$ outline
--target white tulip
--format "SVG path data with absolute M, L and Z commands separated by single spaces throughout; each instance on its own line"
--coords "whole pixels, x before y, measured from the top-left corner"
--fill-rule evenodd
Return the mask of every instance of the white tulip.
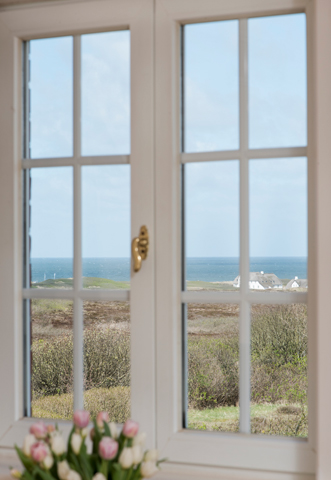
M 76 433 L 74 433 L 71 438 L 71 446 L 75 454 L 79 454 L 82 442 L 82 438 L 80 434 Z
M 14 478 L 19 479 L 22 477 L 22 473 L 19 470 L 15 469 L 11 469 L 10 471 L 10 475 Z
M 159 453 L 157 449 L 149 449 L 145 454 L 144 460 L 147 462 L 156 462 L 158 459 Z
M 66 480 L 82 480 L 81 476 L 80 475 L 80 474 L 73 470 L 70 470 L 66 478 Z
M 83 438 L 87 437 L 88 433 L 88 428 L 86 427 L 81 430 L 81 435 Z
M 133 459 L 132 448 L 124 448 L 121 453 L 118 460 L 123 469 L 129 469 L 133 464 Z
M 43 461 L 43 466 L 48 470 L 53 466 L 54 460 L 52 456 L 51 455 L 47 455 Z
M 57 472 L 60 479 L 61 480 L 66 480 L 67 477 L 70 471 L 70 467 L 67 461 L 65 460 L 63 461 L 58 463 L 57 466 Z
M 144 432 L 140 432 L 142 433 L 138 433 L 133 439 L 133 445 L 142 445 L 140 446 L 144 447 L 146 439 L 146 433 Z
M 155 462 L 149 461 L 147 461 L 142 463 L 140 471 L 143 478 L 149 478 L 151 477 L 159 471 L 159 470 L 156 465 Z
M 139 445 L 134 445 L 132 448 L 133 464 L 136 465 L 140 463 L 142 461 L 143 457 L 143 451 L 141 446 Z
M 58 456 L 63 454 L 66 450 L 66 445 L 64 440 L 62 436 L 59 433 L 51 437 L 51 447 L 54 454 Z
M 97 473 L 93 476 L 92 480 L 106 480 L 106 477 L 101 473 Z
M 27 434 L 24 440 L 23 447 L 22 449 L 24 454 L 29 457 L 31 456 L 31 447 L 35 442 L 36 444 L 37 440 L 35 436 L 31 434 Z
M 111 435 L 112 438 L 116 440 L 119 436 L 118 428 L 117 427 L 116 423 L 112 422 L 110 424 L 109 422 L 109 427 Z

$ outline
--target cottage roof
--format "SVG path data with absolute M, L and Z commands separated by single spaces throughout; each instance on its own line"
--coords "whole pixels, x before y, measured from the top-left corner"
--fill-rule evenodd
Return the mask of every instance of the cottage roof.
M 295 279 L 291 279 L 287 284 L 285 288 L 287 289 L 294 288 L 299 288 L 297 287 L 304 288 L 308 288 L 308 283 L 307 279 L 303 279 L 293 278 Z M 295 282 L 298 286 L 299 287 L 293 285 Z
M 249 281 L 251 282 L 255 281 L 260 283 L 265 289 L 274 288 L 278 288 L 282 287 L 282 283 L 280 279 L 274 274 L 273 273 L 255 272 L 250 272 L 249 277 Z M 240 282 L 240 275 L 236 277 L 234 281 L 234 285 L 238 285 Z

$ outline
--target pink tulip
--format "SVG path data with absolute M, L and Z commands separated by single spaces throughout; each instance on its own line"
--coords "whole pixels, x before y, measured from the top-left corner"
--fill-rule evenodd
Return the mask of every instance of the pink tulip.
M 118 444 L 116 441 L 109 437 L 103 437 L 99 444 L 99 453 L 102 459 L 106 460 L 110 460 L 116 457 L 118 450 Z
M 128 438 L 132 438 L 137 434 L 139 429 L 139 425 L 138 423 L 134 421 L 129 419 L 125 423 L 122 431 L 123 435 L 127 437 Z
M 73 418 L 73 420 L 76 427 L 81 428 L 85 428 L 89 424 L 90 418 L 89 412 L 88 412 L 84 410 L 78 410 L 74 413 Z
M 49 451 L 47 447 L 44 443 L 40 442 L 36 442 L 38 443 L 33 444 L 31 448 L 31 456 L 34 461 L 39 463 L 43 461 L 49 453 Z
M 99 412 L 96 418 L 96 422 L 98 426 L 100 429 L 104 427 L 104 420 L 107 424 L 109 421 L 109 416 L 107 412 Z
M 31 426 L 30 429 L 30 433 L 34 435 L 37 439 L 43 439 L 46 437 L 47 433 L 47 426 L 41 421 L 39 421 Z
M 47 428 L 47 432 L 50 433 L 54 432 L 55 430 L 55 429 L 54 425 L 48 425 Z

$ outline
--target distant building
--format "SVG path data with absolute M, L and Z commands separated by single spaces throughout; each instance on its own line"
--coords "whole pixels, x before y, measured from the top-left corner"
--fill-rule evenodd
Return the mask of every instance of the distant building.
M 275 289 L 282 289 L 283 287 L 281 280 L 273 273 L 265 273 L 262 271 L 260 272 L 250 272 L 249 277 L 249 288 L 258 290 Z M 239 288 L 240 286 L 240 274 L 234 281 L 233 286 Z
M 308 288 L 308 284 L 307 279 L 299 279 L 296 275 L 295 278 L 289 281 L 287 284 L 285 288 L 287 289 L 296 288 Z

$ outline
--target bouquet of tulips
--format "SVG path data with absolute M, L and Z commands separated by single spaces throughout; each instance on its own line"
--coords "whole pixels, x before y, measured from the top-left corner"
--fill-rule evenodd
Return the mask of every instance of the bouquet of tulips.
M 25 437 L 22 450 L 15 446 L 18 455 L 25 469 L 21 472 L 15 469 L 11 470 L 11 476 L 25 480 L 138 480 L 151 477 L 159 470 L 158 452 L 154 449 L 143 452 L 146 434 L 138 433 L 139 425 L 132 420 L 127 420 L 120 433 L 115 423 L 109 423 L 109 417 L 107 412 L 100 412 L 94 421 L 94 426 L 89 433 L 88 428 L 90 417 L 87 411 L 81 410 L 75 412 L 73 418 L 74 425 L 70 433 L 67 446 L 57 426 L 47 425 L 41 421 L 32 425 L 29 434 Z M 88 452 L 85 440 L 89 434 L 92 445 L 91 452 Z

